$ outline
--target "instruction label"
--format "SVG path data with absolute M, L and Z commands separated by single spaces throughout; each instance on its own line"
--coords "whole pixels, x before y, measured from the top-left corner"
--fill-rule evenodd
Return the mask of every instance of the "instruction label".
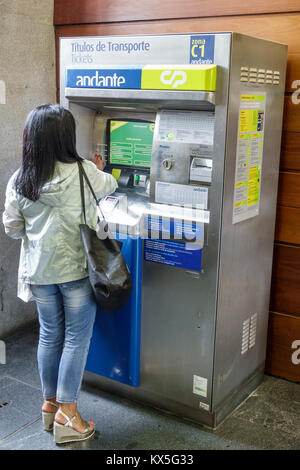
M 214 112 L 200 111 L 178 111 L 162 110 L 160 115 L 159 130 L 159 141 L 182 143 L 197 144 L 205 146 L 213 146 L 215 116 Z
M 195 271 L 201 271 L 202 249 L 195 244 L 193 249 L 190 249 L 190 244 L 186 243 L 178 242 L 172 240 L 144 239 L 144 260 L 152 262 Z M 195 245 L 199 249 L 194 249 Z
M 259 214 L 259 208 L 261 185 L 261 174 L 263 154 L 264 127 L 265 115 L 265 93 L 259 94 L 241 94 L 240 99 L 239 124 L 238 131 L 235 178 L 233 213 L 233 224 L 237 223 L 255 216 Z
M 155 187 L 155 201 L 159 203 L 177 205 L 184 205 L 187 207 L 195 207 L 206 210 L 208 203 L 208 188 L 204 187 L 163 182 L 157 181 Z
M 207 395 L 207 386 L 208 382 L 207 378 L 199 377 L 201 376 L 194 375 L 193 378 L 193 393 L 201 396 L 206 397 Z

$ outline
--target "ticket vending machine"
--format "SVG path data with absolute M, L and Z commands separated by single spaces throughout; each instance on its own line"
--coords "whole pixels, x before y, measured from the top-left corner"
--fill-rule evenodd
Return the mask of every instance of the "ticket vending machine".
M 98 311 L 84 379 L 106 390 L 214 428 L 258 386 L 264 373 L 281 133 L 287 49 L 285 45 L 234 33 L 196 33 L 183 35 L 63 38 L 60 42 L 61 103 L 73 112 L 77 125 L 77 144 L 79 153 L 90 160 L 95 153 L 101 153 L 106 160 L 106 171 L 111 172 L 119 183 L 118 191 L 100 202 L 113 233 L 122 243 L 122 250 L 133 277 L 133 290 L 124 309 L 111 313 Z

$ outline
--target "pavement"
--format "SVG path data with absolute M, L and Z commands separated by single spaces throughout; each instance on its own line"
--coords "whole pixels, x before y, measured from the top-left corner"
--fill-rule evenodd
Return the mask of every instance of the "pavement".
M 265 450 L 300 450 L 300 384 L 275 377 L 265 375 L 262 383 L 243 404 L 213 432 L 201 426 L 135 403 L 84 384 L 78 402 L 78 407 L 84 419 L 94 419 L 97 430 L 94 437 L 86 442 L 66 444 L 58 447 L 53 440 L 53 434 L 43 431 L 41 416 L 42 395 L 37 366 L 36 354 L 38 339 L 38 325 L 33 324 L 18 332 L 5 340 L 7 353 L 6 365 L 0 365 L 0 450 L 70 450 L 74 449 L 109 450 Z

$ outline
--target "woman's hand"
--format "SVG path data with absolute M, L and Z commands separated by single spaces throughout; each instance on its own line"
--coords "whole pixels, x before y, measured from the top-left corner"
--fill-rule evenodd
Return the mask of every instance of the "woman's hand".
M 101 155 L 99 154 L 95 154 L 94 159 L 93 161 L 95 165 L 96 165 L 98 169 L 102 171 L 104 169 L 105 165 L 105 161 L 103 160 Z

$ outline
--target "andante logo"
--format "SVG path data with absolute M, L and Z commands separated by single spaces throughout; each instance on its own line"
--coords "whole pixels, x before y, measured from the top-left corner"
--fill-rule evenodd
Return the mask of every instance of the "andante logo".
M 99 71 L 95 71 L 94 75 L 77 75 L 76 87 L 84 87 L 97 88 L 95 87 L 104 88 L 118 88 L 125 84 L 126 80 L 124 76 L 120 75 L 118 76 L 116 72 L 112 75 L 100 75 Z
M 116 89 L 120 88 L 137 89 L 141 89 L 141 69 L 135 68 L 126 69 L 122 68 L 117 69 L 104 67 L 100 69 L 67 69 L 66 86 L 76 88 L 105 88 Z
M 187 80 L 187 76 L 185 72 L 183 71 L 174 71 L 173 74 L 170 70 L 168 71 L 163 71 L 160 76 L 160 78 L 161 82 L 165 85 L 172 85 L 172 88 L 176 88 L 180 85 L 183 85 Z M 172 74 L 171 76 L 169 75 Z

